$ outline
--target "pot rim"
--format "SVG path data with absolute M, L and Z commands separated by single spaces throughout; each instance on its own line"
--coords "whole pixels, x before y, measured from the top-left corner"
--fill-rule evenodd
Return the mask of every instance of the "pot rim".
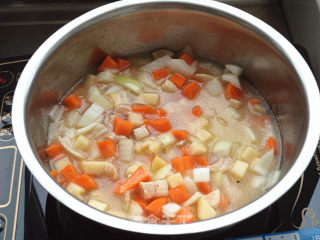
M 19 80 L 14 96 L 12 114 L 12 120 L 16 143 L 29 169 L 45 189 L 58 200 L 76 212 L 97 222 L 119 229 L 141 233 L 162 235 L 183 234 L 189 234 L 214 230 L 228 226 L 243 220 L 257 213 L 273 203 L 292 187 L 291 186 L 299 179 L 311 160 L 319 139 L 320 131 L 320 113 L 317 113 L 317 109 L 320 105 L 319 91 L 313 75 L 308 65 L 288 40 L 270 26 L 250 14 L 231 6 L 218 2 L 207 0 L 198 1 L 194 0 L 124 0 L 99 7 L 84 14 L 62 27 L 43 43 L 30 59 Z M 261 35 L 277 48 L 294 68 L 300 78 L 305 93 L 308 106 L 308 128 L 306 132 L 306 140 L 296 161 L 284 177 L 271 189 L 259 198 L 241 208 L 227 214 L 208 220 L 195 222 L 187 225 L 181 224 L 171 225 L 142 223 L 120 218 L 100 211 L 75 198 L 57 183 L 43 167 L 32 149 L 27 133 L 27 125 L 26 127 L 28 91 L 31 87 L 33 81 L 46 61 L 69 37 L 98 22 L 101 17 L 105 14 L 121 8 L 132 8 L 143 5 L 160 4 L 186 4 L 197 10 L 201 9 L 207 13 L 216 12 L 232 20 L 237 20 L 242 25 L 250 26 L 257 33 Z

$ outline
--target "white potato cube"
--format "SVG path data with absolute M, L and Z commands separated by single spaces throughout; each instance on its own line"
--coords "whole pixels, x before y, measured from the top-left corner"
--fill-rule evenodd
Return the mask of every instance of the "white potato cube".
M 248 169 L 249 165 L 248 163 L 240 160 L 237 160 L 233 165 L 230 170 L 231 173 L 234 177 L 242 179 L 246 173 L 247 169 Z
M 195 192 L 188 200 L 183 203 L 183 206 L 188 206 L 192 205 L 198 201 L 200 197 L 201 197 L 204 195 L 199 192 Z
M 158 156 L 155 156 L 152 162 L 151 166 L 150 170 L 151 168 L 151 172 L 155 172 L 162 168 L 163 167 L 169 164 L 169 163 Z
M 160 169 L 152 176 L 152 180 L 154 181 L 162 179 L 166 177 L 172 168 L 171 164 L 169 164 L 165 166 Z
M 208 131 L 204 129 L 198 129 L 196 132 L 195 136 L 201 141 L 201 142 L 206 143 L 210 141 L 214 138 L 213 134 Z
M 144 119 L 142 114 L 133 112 L 129 112 L 128 115 L 128 122 L 129 120 L 133 124 L 135 128 L 144 125 Z
M 90 139 L 87 138 L 82 135 L 79 135 L 74 144 L 75 147 L 83 151 L 85 151 L 89 149 L 91 144 L 91 143 Z
M 108 208 L 108 204 L 104 202 L 98 200 L 92 199 L 91 199 L 88 201 L 88 205 L 93 207 L 101 211 L 106 211 Z
M 181 206 L 175 203 L 169 203 L 165 204 L 162 208 L 162 213 L 167 217 L 175 217 L 177 213 L 178 213 L 181 208 Z
M 59 159 L 55 161 L 54 160 L 54 165 L 55 169 L 59 172 L 61 172 L 61 170 L 65 168 L 68 164 L 71 164 L 71 162 L 69 158 L 68 157 L 64 157 L 64 158 Z
M 208 202 L 211 207 L 216 208 L 219 206 L 221 200 L 220 197 L 221 199 L 220 191 L 218 188 L 217 190 L 213 190 L 213 191 L 205 195 L 204 196 L 203 198 Z
M 118 177 L 118 172 L 115 166 L 112 164 L 108 162 L 107 161 L 105 168 L 105 173 L 108 178 L 113 181 L 117 180 L 119 176 Z
M 132 139 L 124 138 L 123 138 L 119 140 L 119 159 L 122 161 L 127 162 L 131 162 L 133 159 L 134 143 Z
M 251 162 L 256 158 L 259 156 L 258 152 L 250 146 L 247 146 L 242 152 L 240 158 L 245 161 L 250 163 Z
M 166 151 L 167 151 L 176 143 L 176 139 L 172 134 L 171 132 L 167 132 L 167 133 L 162 134 L 158 136 L 158 138 L 163 145 Z
M 196 184 L 192 178 L 188 176 L 184 177 L 184 184 L 189 194 L 192 195 L 198 191 L 197 185 Z
M 233 143 L 231 141 L 227 141 L 221 140 L 216 143 L 213 148 L 213 154 L 216 156 L 225 157 L 230 155 Z
M 210 169 L 208 168 L 196 168 L 194 169 L 193 170 L 193 179 L 196 183 L 199 182 L 209 182 L 210 178 Z
M 160 95 L 155 93 L 142 93 L 141 96 L 142 94 L 142 98 L 144 102 L 144 103 L 149 104 L 155 106 L 157 106 L 159 102 L 160 98 Z
M 100 175 L 105 173 L 105 168 L 108 162 L 104 161 L 81 161 L 80 164 L 81 169 L 86 173 L 96 175 Z
M 199 142 L 193 142 L 190 146 L 189 148 L 190 152 L 191 155 L 196 156 L 207 154 L 208 151 L 207 146 Z
M 140 192 L 141 192 L 144 199 L 150 199 L 154 197 L 155 195 L 155 183 L 153 182 L 140 182 L 139 189 L 140 187 Z
M 231 98 L 229 101 L 229 106 L 235 108 L 235 109 L 239 109 L 241 107 L 242 103 L 241 101 L 234 99 Z
M 197 204 L 197 209 L 198 217 L 200 220 L 204 220 L 212 218 L 216 216 L 217 216 L 217 212 L 212 208 L 206 200 L 201 197 L 198 201 Z
M 172 175 L 167 178 L 168 182 L 170 188 L 174 188 L 182 184 L 184 184 L 184 183 L 181 173 L 176 173 Z
M 260 158 L 257 158 L 252 161 L 250 165 L 250 170 L 254 171 L 256 173 L 262 175 L 266 175 L 269 171 L 273 163 L 274 157 L 274 150 L 272 149 L 267 152 Z
M 82 187 L 74 183 L 69 183 L 66 188 L 67 191 L 71 194 L 77 198 L 81 200 L 84 200 L 83 194 L 85 193 L 85 189 Z
M 161 179 L 163 180 L 159 180 L 155 181 L 155 197 L 161 197 L 168 196 L 168 181 L 165 179 Z
M 212 174 L 212 181 L 211 181 L 213 186 L 218 187 L 220 187 L 222 185 L 223 177 L 223 171 L 219 170 L 215 171 Z
M 149 136 L 150 136 L 150 133 L 144 124 L 143 126 L 142 126 L 138 128 L 136 128 L 133 130 L 135 138 L 138 140 L 141 140 Z
M 175 92 L 179 90 L 174 83 L 169 80 L 165 80 L 165 81 L 161 86 L 162 90 L 168 92 Z

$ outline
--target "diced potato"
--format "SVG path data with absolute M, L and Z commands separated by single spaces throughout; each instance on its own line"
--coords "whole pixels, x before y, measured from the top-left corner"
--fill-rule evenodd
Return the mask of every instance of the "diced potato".
M 167 217 L 171 217 L 171 218 L 175 217 L 177 213 L 178 213 L 181 208 L 182 207 L 178 204 L 174 203 L 169 203 L 165 204 L 162 208 L 162 213 Z
M 199 192 L 195 192 L 188 200 L 183 203 L 184 206 L 189 206 L 195 203 L 199 200 L 199 198 L 203 196 L 204 195 Z
M 144 123 L 144 119 L 142 114 L 133 112 L 129 112 L 128 117 L 128 121 L 132 122 L 135 128 L 138 127 L 142 126 Z
M 214 78 L 206 84 L 205 88 L 209 94 L 213 96 L 217 96 L 223 93 L 224 90 L 222 85 L 220 81 L 216 78 Z
M 188 176 L 184 177 L 184 184 L 189 194 L 192 195 L 198 191 L 197 185 L 196 184 L 193 179 Z
M 207 146 L 199 142 L 194 142 L 190 145 L 189 150 L 191 155 L 196 156 L 207 154 L 208 151 Z
M 167 132 L 167 133 L 162 134 L 158 136 L 159 141 L 160 140 L 164 147 L 167 152 L 173 145 L 174 144 L 176 143 L 176 139 L 172 134 L 171 132 Z
M 69 164 L 71 164 L 71 162 L 69 158 L 68 157 L 64 157 L 64 158 L 59 159 L 55 161 L 54 160 L 54 165 L 55 169 L 59 172 Z
M 231 166 L 230 172 L 234 177 L 242 179 L 246 173 L 249 166 L 250 165 L 246 162 L 239 160 L 237 160 L 232 167 Z
M 214 138 L 213 134 L 208 131 L 204 129 L 197 129 L 195 136 L 201 141 L 201 142 L 206 143 L 210 141 Z
M 200 139 L 198 139 L 198 138 L 194 136 L 189 134 L 189 135 L 187 139 L 188 141 L 192 143 L 193 142 L 200 142 L 201 143 Z
M 260 158 L 257 158 L 252 161 L 250 165 L 250 170 L 251 170 L 258 174 L 262 175 L 266 175 L 270 169 L 272 165 L 274 158 L 274 150 L 272 149 L 267 152 Z
M 213 150 L 213 154 L 217 156 L 223 157 L 228 156 L 230 155 L 233 143 L 230 141 L 220 140 L 214 145 Z
M 193 169 L 193 180 L 196 182 L 209 182 L 210 178 L 210 169 L 208 168 L 197 168 Z
M 105 173 L 108 178 L 113 181 L 117 180 L 118 178 L 118 172 L 115 166 L 112 164 L 108 162 L 107 163 L 105 167 Z
M 136 162 L 134 163 L 127 168 L 126 173 L 126 177 L 128 177 L 132 175 L 140 166 L 141 166 L 143 165 L 139 162 Z
M 142 195 L 144 199 L 150 199 L 154 197 L 155 195 L 155 183 L 153 182 L 140 182 L 139 188 Z
M 88 94 L 88 100 L 92 102 L 100 105 L 105 111 L 110 110 L 114 107 L 113 106 L 112 102 L 107 99 L 101 94 L 99 88 L 95 85 L 93 85 L 89 87 Z
M 217 212 L 213 209 L 205 199 L 201 197 L 198 201 L 197 204 L 197 208 L 198 218 L 201 220 L 209 219 L 214 217 L 217 216 Z
M 104 161 L 81 161 L 80 164 L 81 169 L 86 173 L 96 175 L 100 175 L 105 173 L 105 169 L 108 162 Z
M 231 98 L 229 101 L 229 106 L 235 108 L 235 109 L 239 109 L 241 107 L 242 103 L 241 101 L 234 99 Z
M 243 69 L 240 67 L 236 65 L 232 64 L 226 64 L 225 66 L 230 72 L 239 77 L 242 73 Z
M 92 199 L 91 199 L 88 201 L 88 205 L 93 207 L 101 211 L 106 211 L 108 208 L 108 204 L 104 202 L 98 200 Z
M 177 172 L 179 173 L 176 173 L 168 177 L 167 176 L 168 183 L 170 188 L 174 188 L 182 184 L 184 184 L 184 181 L 182 177 L 181 173 Z
M 151 167 L 152 168 L 150 168 L 152 172 L 156 172 L 157 171 L 163 167 L 169 164 L 169 163 L 158 156 L 155 156 L 152 162 Z
M 161 179 L 163 180 L 159 180 L 155 181 L 155 197 L 161 197 L 168 196 L 168 181 L 165 179 Z
M 208 202 L 211 207 L 216 208 L 219 206 L 221 198 L 220 191 L 218 188 L 217 190 L 213 190 L 213 191 L 205 195 L 204 196 L 203 198 Z
M 134 143 L 132 139 L 124 138 L 123 138 L 119 140 L 119 159 L 122 161 L 127 162 L 131 162 L 133 159 Z
M 169 164 L 165 166 L 160 169 L 152 176 L 152 180 L 154 181 L 162 179 L 166 177 L 172 168 L 173 167 Z
M 155 106 L 157 106 L 159 102 L 160 98 L 160 95 L 155 93 L 142 93 L 141 96 L 142 94 L 142 98 L 144 102 L 144 103 L 149 104 Z
M 223 176 L 223 171 L 219 170 L 215 171 L 212 174 L 212 178 L 211 178 L 212 180 L 211 181 L 213 186 L 218 187 L 222 186 Z
M 83 151 L 85 151 L 89 149 L 91 144 L 91 143 L 90 139 L 87 138 L 82 135 L 79 135 L 74 144 L 75 147 Z
M 137 144 L 135 148 L 136 153 L 143 153 L 143 152 L 148 150 L 149 151 L 153 154 L 158 154 L 163 150 L 163 146 L 161 142 L 157 139 L 149 139 L 144 142 L 140 144 Z
M 138 140 L 141 140 L 149 136 L 150 136 L 150 133 L 144 124 L 143 126 L 142 126 L 138 128 L 136 128 L 133 130 L 135 138 Z
M 245 161 L 250 163 L 251 162 L 256 158 L 259 156 L 258 152 L 250 146 L 247 146 L 242 152 L 240 158 Z
M 232 119 L 239 120 L 240 120 L 242 116 L 241 115 L 237 110 L 231 107 L 230 106 L 227 110 L 229 115 Z
M 82 187 L 74 183 L 69 183 L 66 188 L 67 191 L 74 196 L 80 200 L 82 200 L 83 202 L 84 198 L 83 196 L 85 192 L 85 189 Z
M 202 116 L 200 118 L 199 116 L 200 125 L 201 127 L 206 128 L 210 125 L 210 124 L 209 120 Z
M 179 90 L 174 83 L 169 80 L 165 80 L 165 81 L 161 86 L 162 90 L 168 92 L 175 92 Z

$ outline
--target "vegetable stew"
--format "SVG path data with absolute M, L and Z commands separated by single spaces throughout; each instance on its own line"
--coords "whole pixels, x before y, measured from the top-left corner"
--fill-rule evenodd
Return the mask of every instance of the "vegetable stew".
M 87 76 L 57 105 L 53 107 L 49 114 L 50 120 L 46 150 L 47 159 L 52 177 L 70 193 L 94 208 L 122 218 L 146 222 L 180 224 L 209 219 L 237 209 L 259 197 L 277 182 L 280 176 L 281 143 L 276 124 L 266 102 L 242 76 L 243 68 L 233 64 L 224 65 L 196 57 L 188 47 L 180 53 L 176 54 L 168 50 L 158 50 L 152 53 L 121 58 L 107 56 L 96 72 Z

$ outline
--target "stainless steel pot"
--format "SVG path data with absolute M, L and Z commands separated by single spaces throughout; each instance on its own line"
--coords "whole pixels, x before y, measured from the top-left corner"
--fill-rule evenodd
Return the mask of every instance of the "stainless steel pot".
M 298 179 L 309 163 L 317 144 L 320 131 L 320 116 L 317 110 L 320 106 L 319 92 L 314 78 L 308 66 L 293 46 L 282 36 L 271 27 L 249 14 L 227 5 L 212 1 L 180 0 L 172 1 L 148 0 L 150 1 L 128 0 L 109 4 L 91 11 L 70 22 L 55 33 L 38 49 L 24 69 L 15 92 L 13 108 L 13 128 L 18 147 L 28 167 L 41 184 L 56 198 L 71 209 L 93 220 L 116 228 L 143 233 L 156 234 L 185 234 L 219 229 L 240 221 L 253 215 L 270 205 L 285 193 Z M 49 108 L 75 84 L 90 68 L 88 62 L 94 48 L 98 46 L 110 54 L 125 55 L 165 47 L 176 51 L 187 44 L 191 45 L 198 55 L 217 60 L 223 63 L 235 63 L 244 67 L 246 76 L 267 100 L 273 110 L 279 124 L 283 147 L 281 168 L 282 172 L 281 180 L 269 191 L 253 202 L 235 211 L 219 217 L 186 225 L 162 225 L 146 224 L 123 219 L 98 211 L 73 197 L 51 178 L 37 153 L 38 147 L 44 145 L 46 141 Z

